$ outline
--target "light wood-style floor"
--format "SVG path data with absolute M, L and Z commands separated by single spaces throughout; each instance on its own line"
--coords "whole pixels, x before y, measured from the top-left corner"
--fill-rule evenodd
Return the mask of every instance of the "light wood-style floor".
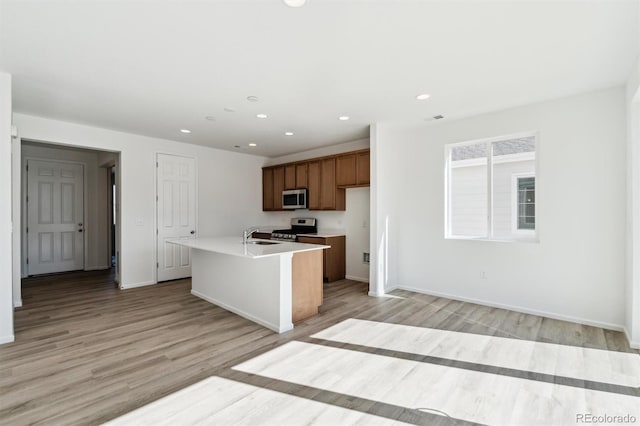
M 481 413 L 494 401 L 472 393 L 527 383 L 526 394 L 548 392 L 565 407 L 577 391 L 586 402 L 573 410 L 591 409 L 594 401 L 628 410 L 628 403 L 640 402 L 637 372 L 638 352 L 630 349 L 621 333 L 504 310 L 401 291 L 384 298 L 368 297 L 366 284 L 345 280 L 325 285 L 325 300 L 319 315 L 296 325 L 293 331 L 280 335 L 190 295 L 190 279 L 124 291 L 118 290 L 110 274 L 102 272 L 81 272 L 56 276 L 32 278 L 23 281 L 23 307 L 15 312 L 16 343 L 0 346 L 0 424 L 95 424 L 111 420 L 156 401 L 185 389 L 195 389 L 190 395 L 219 391 L 220 395 L 252 394 L 251 401 L 270 401 L 282 416 L 282 406 L 312 417 L 295 417 L 298 421 L 368 423 L 460 424 L 495 419 L 495 424 L 515 424 L 511 412 L 518 403 L 534 410 L 526 398 L 514 400 L 514 405 L 492 409 L 508 411 L 499 415 Z M 244 407 L 245 418 L 211 417 L 207 423 L 296 424 L 294 417 L 270 417 L 265 408 L 256 413 Z M 476 412 L 457 411 L 455 399 L 472 398 Z M 146 423 L 144 407 L 137 417 L 124 417 L 118 422 Z M 470 394 L 460 394 L 455 386 L 468 388 Z M 446 400 L 427 399 L 436 393 Z M 449 411 L 443 415 L 436 407 L 446 407 Z M 380 395 L 367 389 L 384 389 Z M 404 377 L 405 385 L 393 378 Z

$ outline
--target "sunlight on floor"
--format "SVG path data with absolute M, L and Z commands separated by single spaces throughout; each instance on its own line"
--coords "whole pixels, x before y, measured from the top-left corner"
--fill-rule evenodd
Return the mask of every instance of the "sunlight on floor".
M 640 354 L 628 353 L 491 336 L 355 319 L 348 319 L 316 334 L 311 337 L 339 342 L 417 354 L 539 373 L 632 387 L 640 387 Z
M 379 425 L 404 424 L 396 421 L 356 411 L 245 384 L 219 377 L 211 377 L 106 423 L 108 425 L 185 425 L 200 424 L 219 425 L 242 424 L 267 424 L 276 425 L 299 424 L 318 424 L 331 425 L 354 424 Z
M 640 418 L 640 406 L 636 397 L 573 387 L 414 361 L 301 342 L 291 342 L 234 367 L 237 370 L 275 379 L 408 408 L 437 410 L 457 419 L 495 425 L 507 425 L 576 424 L 576 415 L 583 413 L 632 414 Z

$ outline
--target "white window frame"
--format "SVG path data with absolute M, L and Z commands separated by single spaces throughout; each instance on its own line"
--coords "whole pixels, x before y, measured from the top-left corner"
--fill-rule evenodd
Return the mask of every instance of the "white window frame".
M 539 202 L 538 170 L 540 137 L 538 131 L 528 131 L 519 133 L 447 144 L 444 145 L 444 223 L 445 239 L 511 242 L 523 241 L 528 242 L 538 242 L 539 228 L 538 222 Z M 534 173 L 526 173 L 536 178 L 536 224 L 534 230 L 522 230 L 507 238 L 501 238 L 493 237 L 493 143 L 511 139 L 523 138 L 526 137 L 534 137 L 535 150 Z M 453 148 L 468 145 L 473 145 L 483 143 L 488 144 L 487 173 L 487 235 L 482 237 L 458 235 L 453 235 L 452 231 L 451 216 L 452 211 L 451 202 L 451 153 Z M 478 161 L 472 158 L 469 162 Z M 515 217 L 517 229 L 517 214 Z
M 535 173 L 528 172 L 526 173 L 512 173 L 512 234 L 522 236 L 535 237 L 536 233 L 535 228 L 537 228 L 537 199 L 538 201 L 537 192 L 537 179 Z M 518 192 L 519 186 L 518 180 L 521 178 L 535 178 L 535 191 L 536 195 L 534 204 L 536 208 L 535 209 L 536 215 L 534 216 L 536 219 L 536 225 L 533 230 L 525 229 L 518 229 L 518 216 L 519 212 L 518 208 L 519 200 L 519 196 Z

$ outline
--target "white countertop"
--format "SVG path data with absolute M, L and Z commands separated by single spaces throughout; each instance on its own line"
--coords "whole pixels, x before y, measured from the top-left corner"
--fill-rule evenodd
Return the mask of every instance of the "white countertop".
M 330 237 L 345 236 L 346 234 L 344 230 L 334 229 L 319 229 L 317 233 L 307 234 L 297 234 L 300 236 L 315 237 L 328 238 Z
M 281 255 L 287 253 L 292 253 L 325 249 L 330 248 L 330 246 L 324 245 L 308 244 L 288 242 L 277 242 L 277 244 L 264 245 L 254 244 L 243 244 L 241 237 L 236 236 L 232 237 L 210 237 L 187 239 L 182 239 L 168 240 L 167 242 L 195 249 L 248 258 L 258 258 Z M 269 242 L 269 240 L 252 239 L 248 241 L 264 241 Z

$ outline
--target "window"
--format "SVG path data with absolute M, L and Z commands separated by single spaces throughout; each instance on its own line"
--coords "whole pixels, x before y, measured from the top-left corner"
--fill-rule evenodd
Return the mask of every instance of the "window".
M 515 222 L 515 231 L 518 232 L 535 230 L 535 176 L 515 176 L 515 190 L 518 192 L 514 198 L 516 213 L 514 214 Z
M 536 147 L 537 139 L 534 133 L 496 138 L 480 141 L 450 144 L 445 147 L 446 155 L 446 238 L 456 238 L 512 240 L 535 237 Z

